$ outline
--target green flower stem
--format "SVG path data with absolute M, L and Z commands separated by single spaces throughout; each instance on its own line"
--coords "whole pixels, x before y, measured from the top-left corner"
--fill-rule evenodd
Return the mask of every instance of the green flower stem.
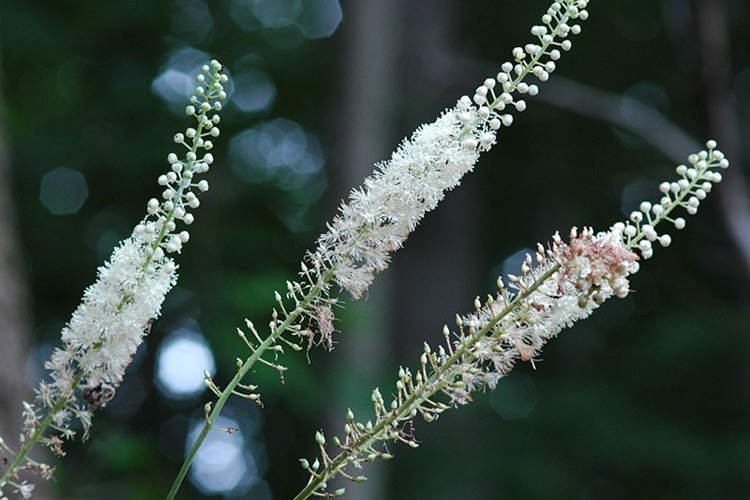
M 380 419 L 372 428 L 351 445 L 332 459 L 321 473 L 313 475 L 306 486 L 293 500 L 304 500 L 315 494 L 330 480 L 340 473 L 349 463 L 372 445 L 382 439 L 378 436 L 386 429 L 406 417 L 416 408 L 442 390 L 448 382 L 446 377 L 457 362 L 480 340 L 489 334 L 499 322 L 514 311 L 520 303 L 531 295 L 534 291 L 559 270 L 560 265 L 556 262 L 530 286 L 526 288 L 518 295 L 491 321 L 478 331 L 448 358 L 446 362 L 442 364 L 397 408 L 387 413 L 385 418 Z
M 233 378 L 224 389 L 206 417 L 206 421 L 198 437 L 189 451 L 167 495 L 165 500 L 173 500 L 180 488 L 200 447 L 213 427 L 215 422 L 227 401 L 231 395 L 247 374 L 269 349 L 271 349 L 287 330 L 296 323 L 305 312 L 323 292 L 323 288 L 334 280 L 336 267 L 327 271 L 321 282 L 312 286 L 309 292 L 262 343 L 256 348 L 251 356 L 244 361 Z M 350 248 L 342 253 L 342 260 L 349 258 L 352 252 L 352 248 L 358 243 L 360 239 L 366 236 L 373 226 L 362 228 L 359 235 L 350 244 Z
M 275 345 L 277 341 L 299 318 L 321 293 L 321 285 L 316 284 L 294 310 L 290 312 L 282 323 L 278 325 L 270 335 L 255 349 L 253 353 L 242 365 L 238 370 L 236 374 L 223 390 L 207 417 L 201 432 L 188 453 L 185 460 L 166 497 L 167 500 L 173 500 L 185 478 L 198 451 L 208 434 L 213 428 L 215 422 L 227 401 L 246 375 L 265 353 Z M 330 282 L 333 278 L 333 271 L 329 271 L 325 277 L 324 283 Z
M 54 415 L 65 407 L 69 402 L 68 398 L 62 398 L 56 402 L 54 406 L 47 413 L 44 419 L 39 423 L 35 432 L 25 443 L 8 467 L 0 479 L 0 488 L 4 486 L 9 480 L 12 473 L 17 470 L 26 459 L 29 454 L 43 436 L 45 432 L 52 422 Z M 79 373 L 73 382 L 74 391 L 77 390 L 82 378 L 82 373 Z
M 38 427 L 36 432 L 29 438 L 10 464 L 1 478 L 0 476 L 0 487 L 4 486 L 10 478 L 11 473 L 17 469 L 26 459 L 26 458 L 38 441 L 42 438 L 43 434 L 51 422 L 54 413 L 62 409 L 67 403 L 67 399 L 62 399 L 56 403 L 56 404 L 53 408 L 41 422 Z

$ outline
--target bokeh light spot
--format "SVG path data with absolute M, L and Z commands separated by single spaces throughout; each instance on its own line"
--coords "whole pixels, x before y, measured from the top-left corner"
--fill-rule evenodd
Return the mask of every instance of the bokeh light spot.
M 509 274 L 520 276 L 522 267 L 525 261 L 527 255 L 533 255 L 537 252 L 528 247 L 524 247 L 505 259 L 502 264 L 502 275 L 504 280 L 506 280 Z M 493 276 L 493 280 L 498 277 Z
M 270 107 L 276 95 L 276 88 L 273 81 L 265 72 L 258 70 L 251 70 L 239 74 L 234 77 L 235 92 L 231 102 L 243 111 L 247 113 L 264 111 Z
M 214 431 L 209 433 L 197 452 L 190 471 L 190 481 L 206 495 L 216 495 L 221 494 L 227 497 L 241 497 L 252 489 L 256 499 L 270 500 L 270 493 L 262 478 L 267 466 L 265 445 L 254 437 L 261 426 L 262 417 L 256 407 L 250 406 L 245 402 L 240 406 L 229 402 L 215 422 Z M 188 452 L 204 427 L 203 419 L 194 419 L 185 441 L 185 451 Z M 229 429 L 221 433 L 221 429 Z
M 313 2 L 308 2 L 307 8 L 304 10 L 300 24 L 306 37 L 312 39 L 317 39 L 329 37 L 336 31 L 343 18 L 343 13 L 340 5 L 339 0 L 316 0 Z
M 308 39 L 318 39 L 331 36 L 339 26 L 343 18 L 343 13 L 338 0 L 233 0 L 230 10 L 230 15 L 241 28 L 248 31 L 264 29 L 272 31 L 277 30 L 288 32 L 293 31 Z M 285 41 L 270 36 L 269 40 L 283 45 Z
M 164 100 L 169 106 L 171 110 L 177 114 L 184 115 L 184 111 L 189 98 L 193 96 L 198 85 L 196 78 L 201 71 L 201 67 L 209 63 L 211 58 L 208 54 L 190 47 L 186 47 L 173 52 L 162 67 L 160 73 L 152 82 L 151 88 L 152 92 Z M 231 96 L 234 88 L 232 76 L 224 86 L 227 95 Z
M 59 215 L 67 215 L 77 213 L 80 209 L 88 197 L 89 192 L 84 175 L 79 171 L 63 167 L 59 167 L 49 172 L 43 176 L 40 185 L 40 193 L 39 198 L 43 206 L 49 210 L 52 214 Z
M 308 133 L 296 122 L 281 118 L 260 124 L 239 134 L 233 138 L 230 144 L 231 167 L 245 182 L 262 182 L 273 180 L 286 189 L 292 189 L 306 183 L 310 177 L 321 173 L 324 163 L 322 149 L 316 137 Z
M 172 32 L 182 39 L 192 43 L 198 43 L 204 40 L 207 35 L 213 28 L 214 23 L 209 10 L 206 4 L 203 0 L 179 0 L 172 19 Z
M 156 382 L 157 386 L 166 397 L 179 400 L 190 399 L 202 393 L 206 388 L 204 378 L 204 371 L 208 371 L 212 376 L 215 372 L 215 364 L 212 352 L 193 321 L 177 329 L 162 342 L 157 353 Z

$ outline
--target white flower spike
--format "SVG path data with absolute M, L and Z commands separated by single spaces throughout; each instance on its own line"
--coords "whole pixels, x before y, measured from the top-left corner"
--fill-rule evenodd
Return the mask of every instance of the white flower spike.
M 147 216 L 114 251 L 109 261 L 99 268 L 96 282 L 84 291 L 82 302 L 62 331 L 62 347 L 55 350 L 45 365 L 50 377 L 40 383 L 35 404 L 24 402 L 24 428 L 21 437 L 22 449 L 16 454 L 1 440 L 0 445 L 12 458 L 0 479 L 0 494 L 7 483 L 24 498 L 29 498 L 33 484 L 11 482 L 23 470 L 35 471 L 47 480 L 52 474 L 52 467 L 30 460 L 28 453 L 36 443 L 43 443 L 58 455 L 64 455 L 63 443 L 77 435 L 72 426 L 73 420 L 80 420 L 84 439 L 88 436 L 94 411 L 104 407 L 112 399 L 128 365 L 155 318 L 159 316 L 162 303 L 167 293 L 176 283 L 176 264 L 167 254 L 180 251 L 189 238 L 188 231 L 178 229 L 179 222 L 189 225 L 193 220 L 192 210 L 199 206 L 197 195 L 209 189 L 207 182 L 196 178 L 208 170 L 214 158 L 208 151 L 199 158 L 199 152 L 211 150 L 213 144 L 205 138 L 218 136 L 219 111 L 226 96 L 222 86 L 228 81 L 222 67 L 216 60 L 203 67 L 196 92 L 185 112 L 197 121 L 197 128 L 188 128 L 185 134 L 175 134 L 175 143 L 184 145 L 188 150 L 182 160 L 175 152 L 168 155 L 170 171 L 158 178 L 159 185 L 163 187 L 162 200 L 152 199 L 146 205 Z

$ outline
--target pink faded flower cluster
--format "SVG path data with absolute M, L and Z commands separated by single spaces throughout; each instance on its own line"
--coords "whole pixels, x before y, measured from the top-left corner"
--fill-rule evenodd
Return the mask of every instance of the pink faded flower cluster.
M 453 403 L 464 404 L 471 400 L 470 393 L 481 387 L 494 388 L 499 380 L 512 370 L 517 360 L 533 362 L 543 346 L 563 329 L 588 316 L 603 302 L 613 296 L 624 298 L 629 292 L 628 276 L 639 270 L 638 256 L 623 243 L 622 234 L 616 230 L 596 234 L 588 227 L 579 233 L 575 227 L 570 233 L 570 243 L 565 243 L 559 235 L 555 234 L 550 248 L 546 250 L 540 245 L 535 257 L 528 255 L 520 276 L 510 275 L 508 288 L 499 280 L 499 294 L 482 305 L 477 300 L 475 312 L 462 318 L 459 339 L 453 347 L 453 351 L 463 350 L 462 359 L 449 371 L 454 372 L 457 383 L 447 385 L 445 390 L 450 396 Z M 450 356 L 440 356 L 442 362 L 449 362 Z

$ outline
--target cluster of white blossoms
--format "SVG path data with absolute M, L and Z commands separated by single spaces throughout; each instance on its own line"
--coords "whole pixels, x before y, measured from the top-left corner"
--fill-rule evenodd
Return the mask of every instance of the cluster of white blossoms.
M 663 182 L 658 186 L 663 195 L 659 203 L 642 202 L 638 211 L 633 211 L 630 215 L 630 220 L 615 226 L 626 238 L 628 246 L 637 247 L 643 257 L 647 259 L 653 255 L 653 242 L 658 241 L 661 246 L 666 247 L 672 242 L 669 234 L 657 234 L 656 225 L 663 221 L 671 222 L 677 230 L 682 230 L 686 224 L 685 219 L 681 217 L 671 218 L 670 214 L 676 207 L 682 207 L 690 215 L 696 214 L 701 201 L 711 192 L 712 184 L 722 181 L 722 175 L 715 168 L 726 169 L 730 164 L 722 152 L 716 149 L 717 143 L 712 140 L 706 143 L 707 150 L 691 155 L 688 159 L 690 166 L 680 165 L 675 170 L 680 177 L 677 181 Z
M 530 74 L 543 82 L 548 79 L 563 51 L 572 48 L 568 35 L 580 33 L 581 27 L 572 20 L 585 20 L 588 16 L 586 0 L 566 0 L 553 3 L 542 19 L 542 25 L 533 27 L 531 32 L 539 42 L 513 49 L 513 61 L 502 64 L 502 71 L 479 87 L 472 98 L 464 95 L 455 107 L 447 110 L 434 123 L 422 126 L 394 152 L 390 160 L 378 165 L 374 174 L 365 180 L 362 187 L 352 192 L 348 203 L 342 204 L 339 214 L 320 237 L 316 250 L 307 256 L 305 266 L 313 276 L 310 285 L 327 291 L 331 278 L 355 298 L 360 298 L 374 280 L 374 274 L 387 268 L 391 254 L 400 247 L 426 213 L 434 209 L 448 190 L 455 188 L 466 173 L 472 170 L 481 152 L 489 150 L 494 144 L 499 128 L 512 124 L 513 116 L 507 112 L 512 108 L 520 112 L 526 108 L 526 102 L 513 96 L 517 94 L 536 95 L 538 87 L 523 80 Z
M 174 136 L 174 143 L 182 145 L 188 150 L 183 160 L 175 153 L 170 153 L 167 159 L 170 166 L 170 171 L 158 177 L 158 184 L 165 187 L 161 201 L 153 197 L 147 204 L 147 210 L 150 216 L 135 228 L 134 235 L 143 241 L 152 244 L 155 250 L 155 259 L 162 255 L 160 246 L 168 253 L 179 252 L 189 238 L 189 233 L 185 231 L 176 232 L 177 220 L 189 226 L 195 220 L 191 211 L 199 207 L 200 203 L 198 195 L 210 189 L 206 179 L 198 180 L 196 177 L 207 172 L 214 160 L 210 150 L 214 147 L 211 139 L 219 136 L 220 111 L 227 96 L 223 86 L 228 80 L 220 63 L 214 59 L 210 65 L 205 65 L 197 78 L 199 84 L 186 109 L 186 115 L 195 117 L 198 128 L 188 127 L 184 133 L 179 133 Z M 206 151 L 199 159 L 200 150 Z
M 212 149 L 211 139 L 219 135 L 217 112 L 226 96 L 223 85 L 228 80 L 217 60 L 209 65 L 205 65 L 197 79 L 199 84 L 186 112 L 197 120 L 197 126 L 175 136 L 175 142 L 186 146 L 188 151 L 181 160 L 174 152 L 168 156 L 170 171 L 157 180 L 164 188 L 161 202 L 155 199 L 148 201 L 148 215 L 114 251 L 109 261 L 99 268 L 96 282 L 85 290 L 81 303 L 62 332 L 62 348 L 56 348 L 44 367 L 49 370 L 49 379 L 42 381 L 37 389 L 37 403 L 24 403 L 24 431 L 21 437 L 22 450 L 17 454 L 0 481 L 0 492 L 7 483 L 25 498 L 29 497 L 34 486 L 27 483 L 15 484 L 12 479 L 22 470 L 32 470 L 47 478 L 53 473 L 50 467 L 33 461 L 26 456 L 35 443 L 43 443 L 59 455 L 64 454 L 63 442 L 76 436 L 73 420 L 79 420 L 86 438 L 94 411 L 105 406 L 113 397 L 133 356 L 160 310 L 166 294 L 177 283 L 176 264 L 166 253 L 178 252 L 189 237 L 187 231 L 178 231 L 177 220 L 187 225 L 193 221 L 192 210 L 198 207 L 197 194 L 208 189 L 206 180 L 197 180 L 197 176 L 207 171 L 213 159 L 209 152 L 198 158 L 199 151 Z M 7 452 L 11 450 L 0 440 Z
M 114 395 L 114 388 L 120 384 L 125 370 L 147 331 L 151 321 L 158 316 L 164 297 L 176 282 L 176 264 L 165 255 L 156 259 L 150 246 L 131 237 L 121 243 L 114 251 L 109 261 L 99 268 L 96 282 L 84 291 L 82 302 L 62 331 L 63 347 L 55 350 L 45 366 L 50 372 L 51 380 L 41 382 L 37 390 L 38 398 L 47 411 L 53 412 L 52 425 L 60 434 L 41 438 L 58 454 L 63 454 L 61 438 L 72 438 L 75 433 L 68 424 L 72 416 L 80 419 L 86 432 L 89 428 L 93 411 L 104 406 Z M 36 428 L 36 413 L 27 408 L 28 433 Z
M 653 227 L 666 220 L 682 230 L 686 221 L 669 215 L 675 208 L 682 207 L 690 214 L 695 214 L 698 204 L 722 177 L 715 169 L 726 169 L 730 164 L 713 141 L 707 141 L 707 150 L 688 157 L 691 168 L 682 165 L 677 168 L 679 181 L 662 183 L 660 188 L 665 195 L 658 204 L 642 203 L 640 217 L 631 215 L 631 223 L 615 223 L 609 231 L 596 233 L 590 228 L 572 229 L 568 244 L 556 233 L 548 247 L 538 244 L 535 255 L 527 255 L 518 275 L 498 278 L 498 293 L 483 302 L 477 297 L 472 314 L 456 317 L 456 331 L 443 327 L 445 342 L 435 350 L 426 344 L 417 370 L 400 367 L 393 398 L 388 405 L 378 388 L 371 394 L 375 418 L 366 422 L 357 422 L 351 409 L 347 412 L 343 438 L 334 437 L 331 442 L 341 451 L 332 457 L 326 449 L 326 439 L 322 431 L 315 433 L 321 459 L 300 461 L 311 477 L 305 492 L 322 492 L 333 477 L 340 475 L 359 483 L 365 477 L 349 475 L 347 468 L 361 469 L 363 463 L 392 457 L 391 453 L 377 444 L 397 440 L 413 447 L 418 445 L 412 431 L 414 417 L 421 416 L 427 423 L 436 420 L 441 413 L 455 406 L 469 403 L 473 392 L 485 388 L 494 389 L 500 379 L 509 373 L 518 361 L 534 362 L 545 344 L 562 330 L 587 317 L 606 300 L 612 297 L 625 298 L 630 292 L 628 277 L 639 270 L 639 252 L 644 259 L 652 255 L 652 247 L 643 243 L 657 241 L 666 246 L 670 243 L 666 234 L 658 235 Z M 333 494 L 343 494 L 343 488 Z

